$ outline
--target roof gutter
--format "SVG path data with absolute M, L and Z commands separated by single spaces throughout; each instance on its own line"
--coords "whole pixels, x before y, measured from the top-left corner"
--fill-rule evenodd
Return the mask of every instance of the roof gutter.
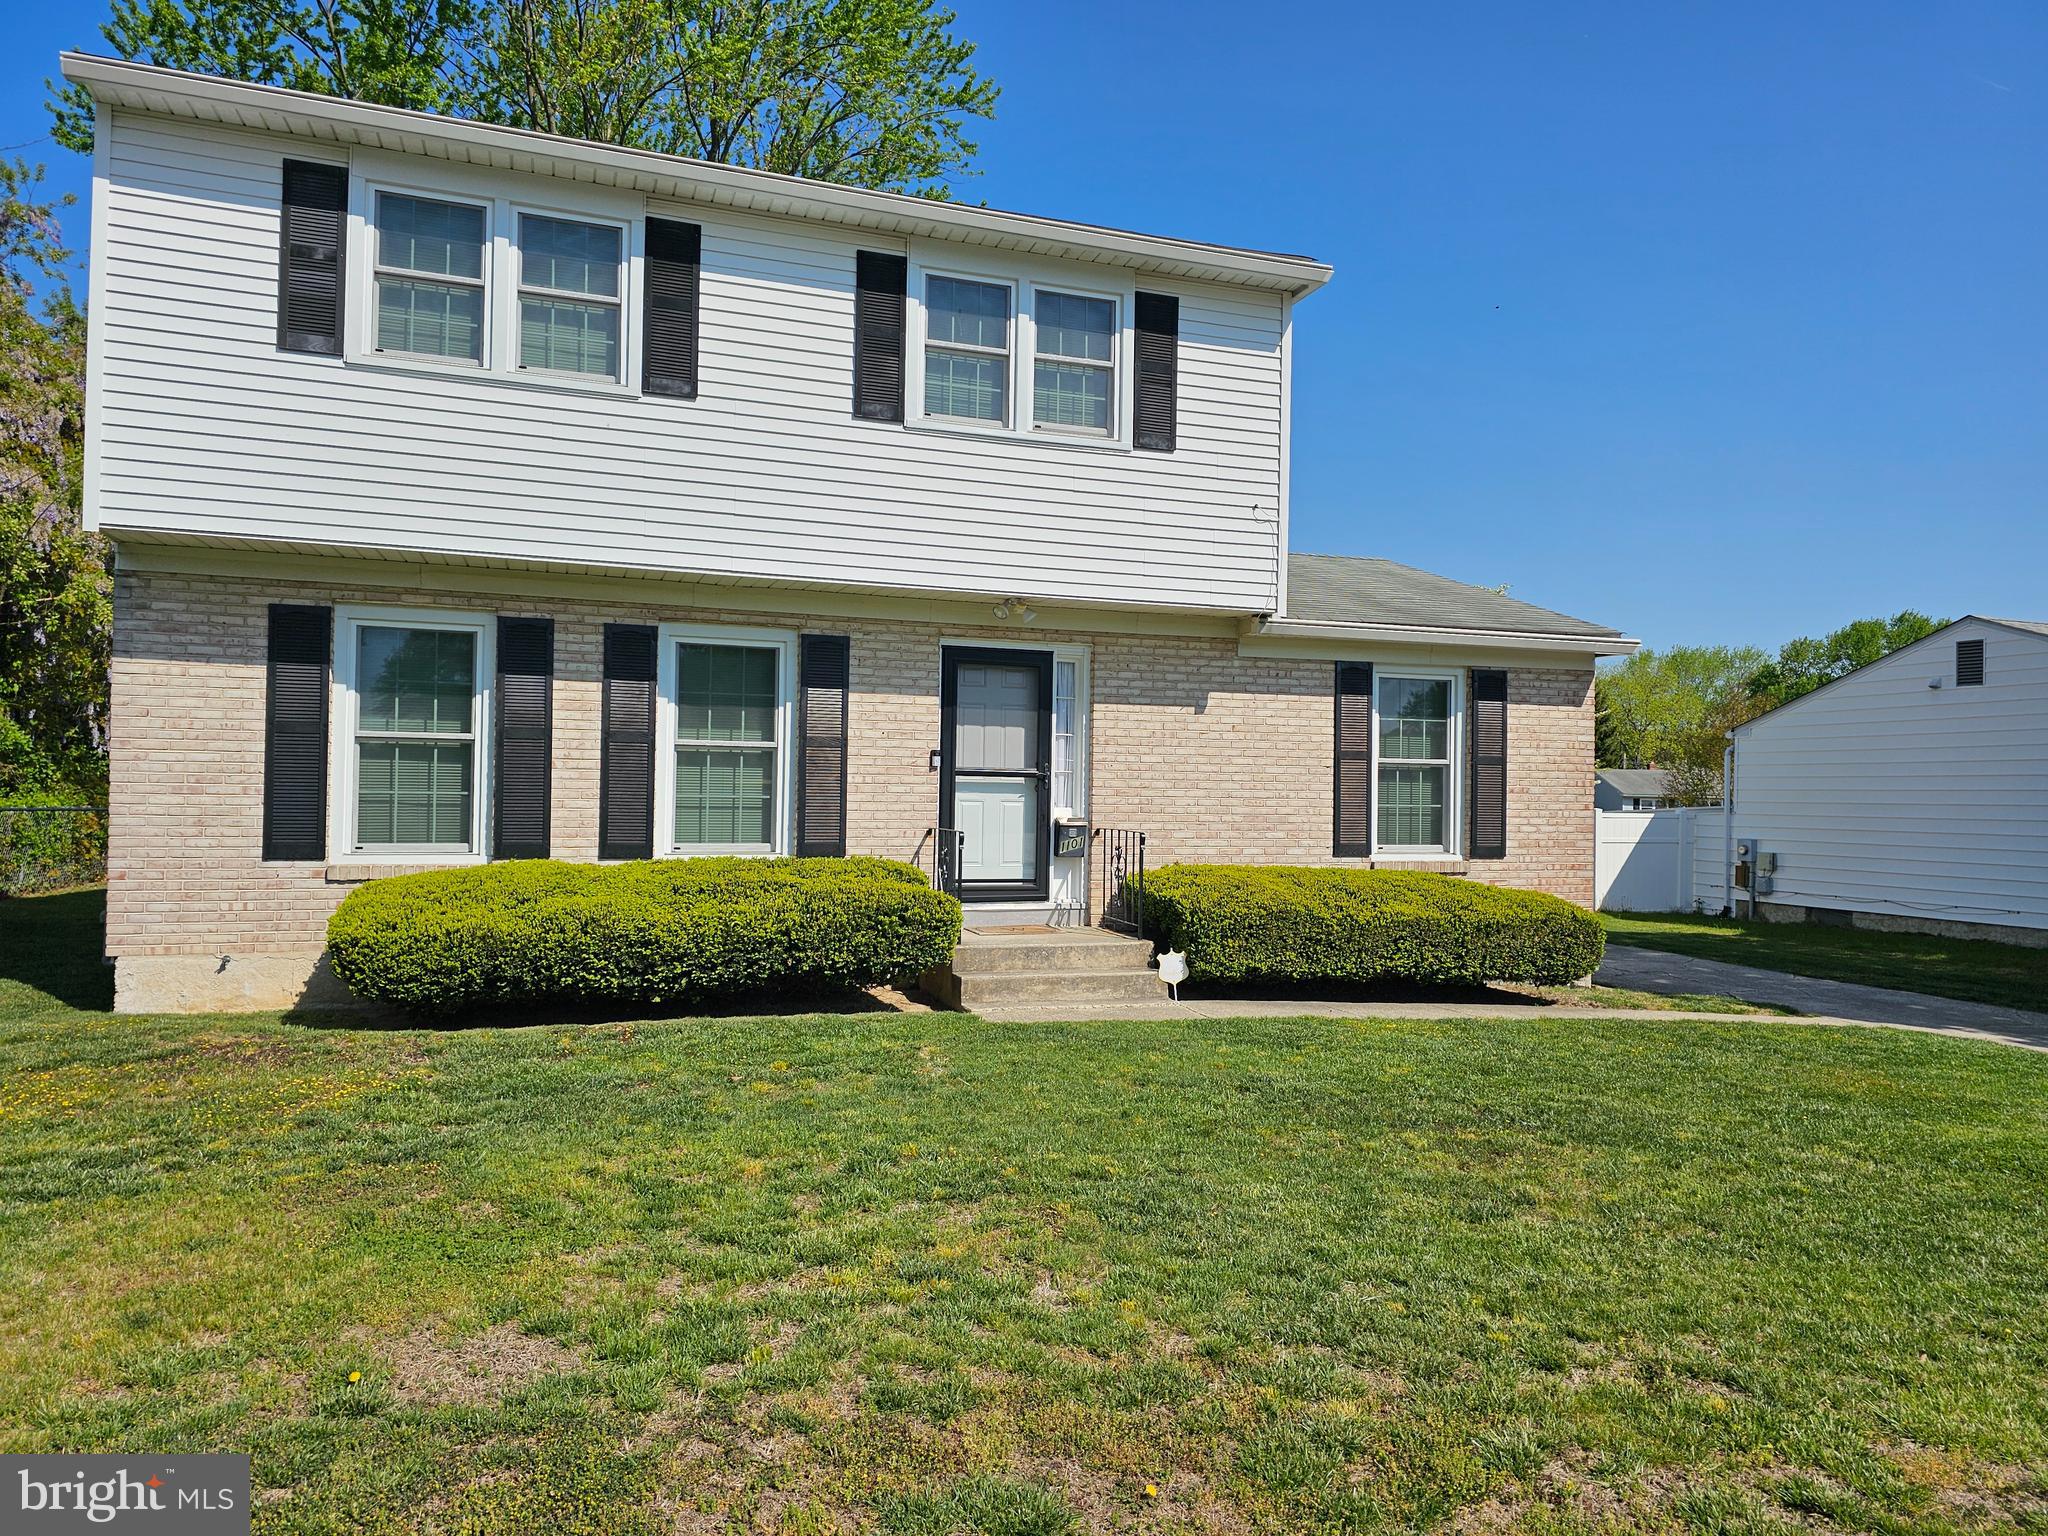
M 1437 626 L 1354 623 L 1264 617 L 1247 626 L 1247 635 L 1280 639 L 1484 646 L 1597 656 L 1627 656 L 1640 648 L 1640 640 L 1616 635 L 1584 635 Z
M 1300 297 L 1325 284 L 1332 267 L 1308 257 L 1243 249 L 927 199 L 429 113 L 249 83 L 67 51 L 60 56 L 63 75 L 104 104 L 216 120 L 248 128 L 299 133 L 331 143 L 390 148 L 423 141 L 463 150 L 477 164 L 504 165 L 509 156 L 547 163 L 543 174 L 600 173 L 619 178 L 619 184 L 659 195 L 745 208 L 785 205 L 793 212 L 867 229 L 946 239 L 1052 247 L 1075 257 L 1186 271 L 1188 275 L 1253 284 Z

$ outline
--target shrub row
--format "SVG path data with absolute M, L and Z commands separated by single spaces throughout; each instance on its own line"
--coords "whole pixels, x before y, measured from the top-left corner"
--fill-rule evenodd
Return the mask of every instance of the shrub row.
M 26 794 L 0 797 L 0 896 L 27 894 L 101 882 L 105 877 L 106 827 L 104 814 L 98 811 L 65 809 L 80 803 L 75 796 Z
M 1400 981 L 1448 986 L 1512 981 L 1563 985 L 1595 971 L 1605 946 L 1602 928 L 1590 913 L 1566 901 L 1540 893 L 1494 887 L 1440 874 L 1333 868 L 1173 864 L 1147 873 L 1143 883 L 1147 927 L 1165 946 L 1185 951 L 1192 979 L 1224 981 Z
M 782 987 L 864 985 L 910 976 L 947 960 L 960 937 L 959 902 L 931 888 L 914 866 L 874 858 L 701 858 L 598 866 L 533 859 L 370 881 L 347 896 L 328 924 L 329 955 L 336 974 L 357 996 L 429 1017 L 507 1002 L 682 1004 Z

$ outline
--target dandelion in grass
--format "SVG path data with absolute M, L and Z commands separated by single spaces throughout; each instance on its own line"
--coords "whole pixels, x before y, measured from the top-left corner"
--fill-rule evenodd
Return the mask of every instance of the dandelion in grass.
M 355 1384 L 360 1383 L 362 1374 L 359 1369 L 350 1372 L 347 1379 L 350 1384 Z

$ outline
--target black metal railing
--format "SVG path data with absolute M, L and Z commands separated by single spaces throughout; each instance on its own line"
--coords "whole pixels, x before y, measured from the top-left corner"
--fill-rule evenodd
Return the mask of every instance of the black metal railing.
M 944 893 L 959 897 L 961 869 L 964 860 L 964 831 L 952 828 L 939 827 L 928 830 L 932 848 L 932 885 Z
M 1145 935 L 1145 903 L 1143 887 L 1147 833 L 1131 829 L 1101 828 L 1095 833 L 1099 843 L 1100 888 L 1103 894 L 1101 926 L 1133 934 L 1142 939 Z

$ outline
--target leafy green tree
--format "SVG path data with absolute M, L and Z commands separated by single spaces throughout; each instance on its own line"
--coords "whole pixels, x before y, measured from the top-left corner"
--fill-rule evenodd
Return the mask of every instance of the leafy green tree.
M 1743 647 L 1677 647 L 1661 652 L 1645 649 L 1600 672 L 1596 680 L 1596 755 L 1602 767 L 1654 766 L 1672 772 L 1672 796 L 1683 804 L 1710 804 L 1719 800 L 1725 732 L 1760 710 L 1747 693 L 1747 680 L 1769 658 L 1759 649 Z
M 1775 708 L 1940 629 L 1948 622 L 1909 609 L 1887 618 L 1872 618 L 1853 622 L 1819 639 L 1804 637 L 1785 642 L 1776 658 L 1759 667 L 1746 682 L 1747 693 L 1763 708 Z
M 972 69 L 973 45 L 953 37 L 954 14 L 927 0 L 116 0 L 102 35 L 120 56 L 186 69 L 844 183 L 944 197 L 979 148 L 964 134 L 967 120 L 992 118 L 999 89 Z M 76 149 L 91 144 L 91 103 L 74 89 L 56 102 L 58 138 Z
M 42 168 L 0 161 L 0 793 L 70 789 L 91 796 L 103 793 L 110 622 L 110 566 L 105 542 L 81 528 L 85 319 L 68 291 L 56 204 L 37 198 Z

